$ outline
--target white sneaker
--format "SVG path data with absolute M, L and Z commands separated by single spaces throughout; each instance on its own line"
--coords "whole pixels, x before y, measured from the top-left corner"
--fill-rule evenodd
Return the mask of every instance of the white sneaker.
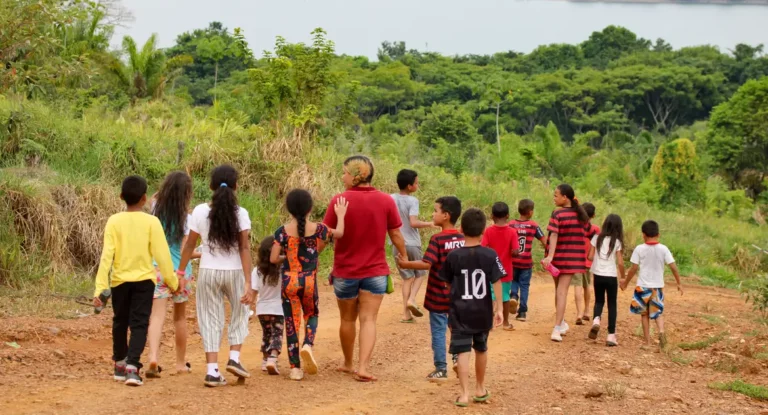
M 304 371 L 300 368 L 292 368 L 290 374 L 290 379 L 293 380 L 298 381 L 302 380 L 304 376 Z
M 567 333 L 570 327 L 569 326 L 564 320 L 559 327 L 560 335 L 565 336 L 563 335 L 567 335 Z
M 306 369 L 306 373 L 312 375 L 317 374 L 318 370 L 317 364 L 313 355 L 312 348 L 309 344 L 305 344 L 300 351 L 300 355 L 302 364 Z
M 551 335 L 551 340 L 555 342 L 562 342 L 563 340 L 561 334 L 561 328 L 557 325 L 553 330 L 552 334 Z
M 593 326 L 596 325 L 600 326 L 601 321 L 600 317 L 595 317 L 593 320 Z
M 608 334 L 606 344 L 609 347 L 614 347 L 618 346 L 618 342 L 617 339 L 616 334 Z

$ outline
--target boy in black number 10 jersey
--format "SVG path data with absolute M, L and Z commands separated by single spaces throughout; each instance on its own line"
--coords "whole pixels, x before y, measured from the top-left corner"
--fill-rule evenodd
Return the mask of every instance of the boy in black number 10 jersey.
M 450 353 L 458 355 L 458 373 L 462 391 L 460 396 L 455 401 L 455 406 L 466 407 L 469 403 L 469 368 L 470 352 L 474 348 L 477 381 L 474 402 L 486 402 L 491 395 L 484 385 L 487 356 L 487 341 L 490 330 L 502 324 L 502 295 L 497 296 L 495 302 L 491 296 L 491 286 L 497 293 L 501 292 L 501 278 L 507 274 L 494 250 L 481 246 L 481 240 L 486 224 L 486 218 L 483 212 L 477 209 L 468 209 L 461 218 L 461 225 L 465 238 L 465 245 L 449 253 L 441 270 L 440 277 L 450 289 L 450 300 L 449 323 L 451 328 Z

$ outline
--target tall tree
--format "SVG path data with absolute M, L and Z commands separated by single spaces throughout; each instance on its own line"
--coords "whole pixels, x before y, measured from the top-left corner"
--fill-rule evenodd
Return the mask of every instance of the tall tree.
M 650 45 L 650 41 L 642 38 L 638 38 L 636 34 L 625 28 L 611 25 L 599 32 L 593 32 L 589 39 L 581 44 L 585 59 L 590 61 L 593 66 L 603 68 L 607 66 L 609 62 L 617 59 L 623 54 L 649 49 Z

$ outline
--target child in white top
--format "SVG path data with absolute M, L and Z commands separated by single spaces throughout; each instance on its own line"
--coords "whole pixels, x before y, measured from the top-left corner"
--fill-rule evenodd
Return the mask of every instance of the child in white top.
M 592 237 L 588 258 L 592 263 L 590 270 L 594 277 L 594 287 L 595 299 L 592 328 L 589 334 L 589 338 L 595 340 L 600 330 L 601 317 L 607 294 L 608 310 L 608 335 L 606 341 L 608 347 L 618 346 L 618 342 L 616 337 L 617 299 L 619 276 L 623 279 L 625 271 L 622 254 L 623 248 L 623 224 L 619 215 L 611 214 L 606 217 L 599 234 Z
M 642 232 L 645 243 L 635 248 L 631 258 L 632 266 L 626 278 L 621 284 L 621 289 L 625 290 L 628 284 L 639 270 L 638 280 L 630 307 L 632 313 L 641 315 L 646 348 L 651 345 L 650 334 L 650 319 L 655 320 L 659 334 L 660 347 L 663 351 L 667 342 L 664 332 L 664 323 L 662 315 L 664 308 L 663 300 L 664 274 L 664 266 L 669 265 L 677 284 L 677 288 L 682 296 L 683 292 L 679 272 L 672 254 L 666 246 L 659 243 L 659 225 L 654 221 L 650 220 L 643 223 Z
M 254 269 L 251 280 L 252 288 L 257 294 L 256 313 L 262 328 L 262 340 L 261 351 L 263 355 L 262 370 L 272 375 L 279 375 L 278 358 L 282 345 L 284 326 L 284 316 L 283 312 L 281 279 L 278 265 L 270 263 L 271 251 L 275 240 L 273 236 L 268 236 L 262 240 L 258 252 L 257 265 Z

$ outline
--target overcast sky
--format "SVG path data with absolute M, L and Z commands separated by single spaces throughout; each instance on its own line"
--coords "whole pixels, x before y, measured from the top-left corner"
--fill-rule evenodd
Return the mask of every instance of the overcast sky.
M 540 44 L 555 43 L 581 43 L 591 32 L 612 24 L 625 26 L 641 36 L 652 39 L 662 37 L 676 47 L 713 43 L 725 51 L 738 43 L 768 43 L 768 6 L 676 5 L 580 3 L 539 0 L 283 0 L 123 0 L 123 5 L 133 13 L 135 19 L 127 28 L 119 29 L 113 43 L 118 44 L 123 34 L 130 34 L 141 44 L 153 33 L 158 33 L 161 47 L 171 46 L 179 33 L 206 26 L 212 21 L 220 21 L 230 29 L 242 27 L 257 57 L 266 48 L 272 49 L 275 36 L 281 35 L 291 42 L 310 41 L 309 33 L 316 27 L 323 27 L 335 43 L 338 53 L 375 57 L 377 49 L 382 41 L 404 40 L 409 48 L 434 51 L 449 55 L 470 53 L 485 54 L 509 50 L 528 52 Z

